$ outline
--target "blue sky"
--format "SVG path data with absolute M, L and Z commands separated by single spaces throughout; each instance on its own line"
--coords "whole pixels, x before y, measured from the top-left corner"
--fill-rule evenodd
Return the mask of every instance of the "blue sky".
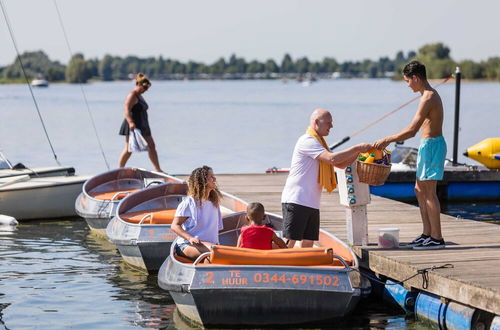
M 472 59 L 478 61 L 500 55 L 500 20 L 496 17 L 500 11 L 500 1 L 493 0 L 457 1 L 448 0 L 420 1 L 389 0 L 385 1 L 261 0 L 244 1 L 236 0 L 188 0 L 176 1 L 154 0 L 57 0 L 73 51 L 80 51 L 87 57 L 101 57 L 107 53 L 112 55 L 163 56 L 185 61 L 192 60 L 210 63 L 222 56 L 226 58 L 234 53 L 249 60 L 281 59 L 287 51 L 294 58 L 305 56 L 316 61 L 330 55 L 340 61 L 350 60 L 377 59 L 382 56 L 394 56 L 397 51 L 416 50 L 425 43 L 443 42 L 451 48 L 451 55 L 455 60 Z M 67 64 L 69 57 L 53 0 L 1 0 L 7 9 L 20 51 L 43 49 L 52 58 Z M 0 19 L 0 65 L 10 64 L 16 56 L 2 15 Z

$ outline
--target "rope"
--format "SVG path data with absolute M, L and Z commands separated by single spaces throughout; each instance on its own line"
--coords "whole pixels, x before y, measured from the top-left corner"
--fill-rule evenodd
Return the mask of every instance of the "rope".
M 23 73 L 25 79 L 35 106 L 46 137 L 50 146 L 52 153 L 57 164 L 61 166 L 54 149 L 49 136 L 42 116 L 38 105 L 31 86 L 26 73 L 19 51 L 17 45 L 11 25 L 8 17 L 7 12 L 2 0 L 0 0 L 0 4 L 10 35 L 12 41 Z
M 95 121 L 92 114 L 87 98 L 86 94 L 83 87 L 83 83 L 78 82 L 84 101 L 86 105 L 87 111 L 91 120 L 91 121 L 95 135 L 98 142 L 101 153 L 107 168 L 109 171 L 110 167 L 108 161 L 105 155 L 101 141 L 96 128 Z M 69 42 L 65 28 L 60 11 L 57 4 L 57 0 L 53 0 L 58 17 L 67 47 L 71 58 L 73 57 L 73 53 L 71 48 Z
M 370 123 L 354 133 L 349 136 L 346 137 L 342 140 L 331 146 L 330 145 L 330 150 L 332 150 L 344 143 L 348 141 L 351 138 L 361 133 L 384 119 L 389 116 L 400 110 L 406 106 L 419 99 L 422 96 L 417 96 L 399 106 L 393 110 L 384 115 L 378 119 Z M 441 82 L 434 86 L 434 88 L 436 88 L 447 82 L 448 80 L 452 78 L 452 75 L 450 75 Z
M 428 288 L 429 280 L 428 273 L 429 271 L 433 271 L 439 269 L 454 268 L 453 264 L 448 263 L 438 266 L 434 266 L 425 268 L 417 269 L 417 272 L 409 277 L 402 280 L 402 281 L 391 283 L 387 283 L 378 279 L 370 274 L 363 274 L 357 269 L 352 269 L 357 271 L 362 275 L 367 277 L 374 281 L 384 285 L 401 285 L 411 279 L 419 275 L 423 276 L 422 277 L 422 286 L 423 290 Z

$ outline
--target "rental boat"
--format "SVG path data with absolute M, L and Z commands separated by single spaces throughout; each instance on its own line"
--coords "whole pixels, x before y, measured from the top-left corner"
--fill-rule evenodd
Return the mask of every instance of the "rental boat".
M 355 307 L 361 295 L 361 277 L 358 271 L 358 261 L 352 250 L 335 236 L 325 231 L 321 230 L 317 247 L 300 249 L 253 250 L 235 247 L 240 229 L 245 223 L 245 211 L 223 216 L 224 228 L 219 235 L 221 245 L 212 246 L 211 251 L 204 254 L 194 261 L 176 255 L 174 244 L 170 249 L 170 255 L 161 267 L 158 276 L 159 286 L 170 293 L 176 304 L 179 312 L 184 318 L 204 326 L 235 326 L 290 325 L 320 323 L 339 317 L 343 317 Z M 282 219 L 276 215 L 267 214 L 268 225 L 277 228 L 282 228 Z
M 105 237 L 106 233 L 106 228 L 109 222 L 114 215 L 118 204 L 124 197 L 131 193 L 142 189 L 154 183 L 175 182 L 183 182 L 179 179 L 162 173 L 145 170 L 138 168 L 120 168 L 100 174 L 91 178 L 84 183 L 79 195 L 74 205 L 77 214 L 85 219 L 88 225 L 93 232 L 101 236 Z
M 106 230 L 108 240 L 115 243 L 124 261 L 133 266 L 151 273 L 156 273 L 169 254 L 170 247 L 176 236 L 171 230 L 171 225 L 177 207 L 187 193 L 188 188 L 186 183 L 174 182 L 168 182 L 139 191 L 129 195 L 120 202 L 117 209 L 116 215 L 109 223 Z M 220 208 L 223 215 L 246 210 L 246 203 L 229 194 L 222 192 L 223 196 Z

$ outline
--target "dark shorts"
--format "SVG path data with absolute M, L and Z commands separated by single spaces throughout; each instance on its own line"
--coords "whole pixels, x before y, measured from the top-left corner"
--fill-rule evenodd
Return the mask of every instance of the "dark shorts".
M 293 240 L 318 240 L 319 236 L 320 218 L 320 213 L 318 209 L 308 207 L 292 203 L 282 203 L 283 220 L 283 237 Z
M 175 245 L 175 250 L 178 256 L 184 257 L 188 257 L 183 252 L 186 247 L 190 246 L 190 244 L 185 242 L 180 242 L 182 243 L 177 242 Z

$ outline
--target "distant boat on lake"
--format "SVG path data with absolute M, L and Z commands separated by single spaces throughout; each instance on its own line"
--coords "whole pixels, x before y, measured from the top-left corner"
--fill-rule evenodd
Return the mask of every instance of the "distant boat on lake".
M 48 87 L 49 85 L 48 81 L 42 77 L 40 76 L 31 81 L 31 86 L 36 87 Z

